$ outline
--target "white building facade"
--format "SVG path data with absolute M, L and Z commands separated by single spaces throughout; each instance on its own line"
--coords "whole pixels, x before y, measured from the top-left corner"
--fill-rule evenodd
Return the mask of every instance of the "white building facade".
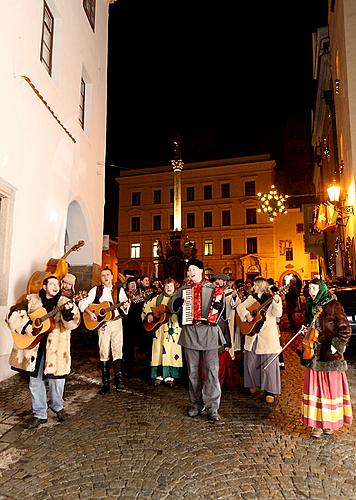
M 0 65 L 1 69 L 0 90 L 1 119 L 0 126 L 0 380 L 10 376 L 8 357 L 12 347 L 12 336 L 5 323 L 5 318 L 9 308 L 25 292 L 31 274 L 38 270 L 46 271 L 46 263 L 51 258 L 59 258 L 81 239 L 86 243 L 79 251 L 70 253 L 67 259 L 73 273 L 75 269 L 90 269 L 91 274 L 101 263 L 103 225 L 106 121 L 107 53 L 109 0 L 18 0 L 14 2 L 3 2 L 0 24 Z

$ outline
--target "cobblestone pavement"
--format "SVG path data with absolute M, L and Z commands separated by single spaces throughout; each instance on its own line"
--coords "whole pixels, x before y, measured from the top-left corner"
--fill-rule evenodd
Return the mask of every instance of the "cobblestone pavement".
M 302 386 L 302 369 L 292 347 L 285 351 L 285 369 L 282 373 L 282 394 L 273 405 L 252 398 L 242 387 L 223 390 L 220 412 L 223 421 L 218 424 L 209 422 L 204 416 L 193 419 L 186 416 L 189 400 L 186 387 L 180 384 L 173 389 L 165 387 L 156 388 L 139 378 L 127 380 L 127 390 L 102 396 L 97 394 L 100 383 L 95 336 L 91 334 L 86 337 L 73 338 L 73 370 L 66 385 L 66 422 L 60 423 L 50 414 L 48 423 L 33 430 L 26 429 L 25 424 L 32 417 L 27 379 L 19 375 L 0 383 L 0 499 L 51 499 L 113 498 L 192 499 L 356 499 L 356 424 L 318 440 L 309 437 L 310 431 L 300 423 L 299 414 Z M 352 360 L 348 374 L 354 408 L 356 400 L 356 363 Z M 287 341 L 291 335 L 285 330 L 282 337 Z

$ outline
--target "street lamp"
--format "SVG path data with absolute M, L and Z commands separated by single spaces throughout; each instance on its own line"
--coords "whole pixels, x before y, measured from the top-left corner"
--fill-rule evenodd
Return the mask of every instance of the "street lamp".
M 340 200 L 340 198 L 341 188 L 339 184 L 337 184 L 335 180 L 334 180 L 331 185 L 327 188 L 328 196 L 331 203 L 333 203 L 336 209 L 340 214 L 341 215 L 347 215 L 354 214 L 354 207 L 351 205 L 343 205 L 343 204 L 345 200 Z

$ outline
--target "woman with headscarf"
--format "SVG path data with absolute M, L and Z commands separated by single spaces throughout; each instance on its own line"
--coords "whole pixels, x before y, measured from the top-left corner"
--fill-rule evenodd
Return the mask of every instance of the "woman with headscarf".
M 325 282 L 318 279 L 312 279 L 309 284 L 309 296 L 306 300 L 307 308 L 307 322 L 317 328 L 314 337 L 317 341 L 314 346 L 312 359 L 306 359 L 305 350 L 301 352 L 301 362 L 305 366 L 303 399 L 301 408 L 302 416 L 302 422 L 307 426 L 312 427 L 311 437 L 319 438 L 324 434 L 329 435 L 342 427 L 344 423 L 352 424 L 352 410 L 348 383 L 346 375 L 347 365 L 344 356 L 347 343 L 351 335 L 351 328 L 342 305 L 338 302 L 336 296 L 331 294 Z M 305 347 L 307 338 L 311 338 L 311 327 L 305 332 L 304 343 Z

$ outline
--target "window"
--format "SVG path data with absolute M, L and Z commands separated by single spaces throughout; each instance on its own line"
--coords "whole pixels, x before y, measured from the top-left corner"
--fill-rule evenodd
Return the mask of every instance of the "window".
M 224 198 L 230 198 L 230 184 L 222 184 L 221 187 L 221 197 Z
M 195 191 L 194 187 L 188 187 L 187 190 L 187 201 L 194 201 L 195 197 Z
M 139 206 L 141 203 L 141 192 L 132 192 L 132 206 Z
M 153 218 L 153 229 L 156 230 L 160 230 L 161 228 L 161 216 L 159 215 L 155 215 Z
M 153 244 L 153 256 L 154 258 L 158 258 L 159 257 L 158 250 L 158 241 L 155 241 Z
M 230 226 L 231 224 L 231 219 L 230 210 L 223 210 L 222 213 L 222 225 L 225 226 Z
M 174 189 L 170 189 L 170 203 L 173 203 L 174 201 Z
M 253 254 L 257 253 L 257 238 L 255 237 L 249 237 L 251 238 L 247 238 L 247 254 Z
M 256 192 L 255 187 L 255 181 L 246 181 L 245 184 L 245 196 L 255 196 Z
M 83 0 L 83 6 L 88 19 L 91 26 L 94 32 L 95 26 L 95 16 L 96 0 Z
M 204 256 L 213 255 L 213 240 L 209 239 L 204 241 Z
M 223 239 L 223 255 L 231 255 L 232 252 L 231 239 Z
M 208 200 L 212 199 L 212 185 L 205 185 L 204 188 L 204 200 Z
M 212 212 L 204 212 L 204 227 L 212 227 Z
M 42 29 L 42 33 L 41 48 L 40 59 L 46 68 L 49 74 L 52 75 L 52 65 L 53 47 L 54 25 L 54 20 L 53 16 L 45 1 L 44 3 L 43 18 Z
M 161 190 L 154 190 L 153 197 L 153 203 L 156 204 L 161 204 Z
M 187 228 L 194 228 L 195 226 L 195 213 L 187 213 Z
M 131 244 L 131 258 L 140 258 L 140 244 L 138 243 L 135 243 Z
M 174 228 L 174 215 L 172 214 L 170 214 L 169 219 L 169 226 L 170 230 L 173 230 Z
M 79 122 L 82 128 L 83 129 L 84 129 L 84 125 L 85 107 L 85 93 L 86 91 L 85 82 L 82 77 L 81 80 L 80 93 L 79 112 Z
M 256 224 L 257 222 L 257 213 L 256 208 L 247 208 L 246 211 L 246 224 Z
M 285 249 L 286 262 L 287 261 L 292 261 L 293 259 L 293 248 L 291 247 L 289 247 Z
M 140 217 L 132 217 L 131 220 L 131 231 L 134 232 L 139 232 L 140 230 Z

